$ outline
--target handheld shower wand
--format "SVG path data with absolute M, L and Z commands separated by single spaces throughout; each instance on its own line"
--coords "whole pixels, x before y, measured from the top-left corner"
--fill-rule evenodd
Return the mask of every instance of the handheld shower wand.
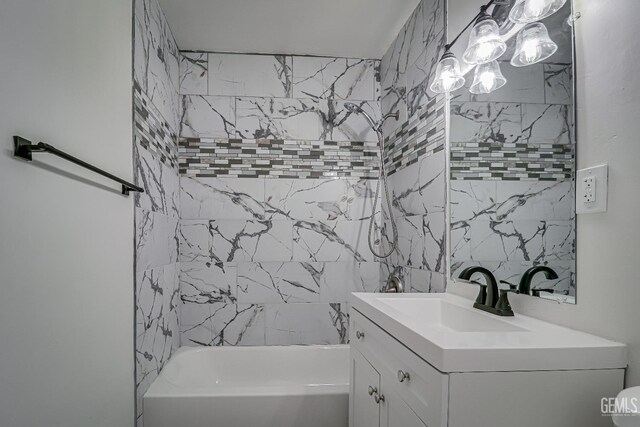
M 368 240 L 369 249 L 377 258 L 387 258 L 396 250 L 398 243 L 398 234 L 397 227 L 392 210 L 392 205 L 390 199 L 384 162 L 384 138 L 382 132 L 382 126 L 386 119 L 392 118 L 399 119 L 399 112 L 386 114 L 378 124 L 361 106 L 348 102 L 343 105 L 350 113 L 359 114 L 365 118 L 376 133 L 379 141 L 380 153 L 380 175 L 377 184 L 372 212 L 369 223 Z M 392 228 L 392 232 L 393 238 L 390 250 L 386 253 L 377 253 L 375 249 L 375 235 L 374 237 L 375 211 L 378 202 L 381 185 L 381 180 L 384 188 L 386 202 Z

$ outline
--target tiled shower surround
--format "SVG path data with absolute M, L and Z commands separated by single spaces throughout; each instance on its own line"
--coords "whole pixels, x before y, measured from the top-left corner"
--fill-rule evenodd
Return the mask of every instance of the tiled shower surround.
M 180 323 L 182 345 L 336 344 L 348 342 L 348 294 L 353 291 L 375 291 L 379 284 L 379 264 L 367 247 L 367 231 L 380 158 L 376 135 L 363 118 L 344 109 L 345 101 L 358 103 L 375 117 L 380 118 L 378 73 L 379 61 L 357 59 L 183 52 L 181 86 L 183 113 L 180 139 L 181 205 L 180 285 L 182 302 Z
M 410 291 L 443 291 L 445 266 L 445 97 L 434 97 L 426 89 L 444 42 L 444 7 L 441 2 L 425 1 L 420 4 L 382 61 L 359 59 L 183 52 L 181 63 L 182 125 L 180 134 L 181 212 L 181 345 L 231 345 L 347 343 L 347 304 L 349 291 L 375 291 L 391 270 L 399 266 Z M 378 138 L 363 117 L 345 110 L 345 102 L 355 102 L 378 120 L 383 112 L 400 110 L 401 121 L 385 125 L 387 147 L 383 157 L 389 169 L 394 207 L 400 233 L 399 249 L 385 265 L 373 256 L 366 243 L 379 162 Z M 376 231 L 376 239 L 388 232 L 388 227 Z
M 538 287 L 553 288 L 556 293 L 575 295 L 575 218 L 573 184 L 575 145 L 573 118 L 573 89 L 571 64 L 538 64 L 516 70 L 507 63 L 501 63 L 508 84 L 490 95 L 476 96 L 463 89 L 454 94 L 451 104 L 451 191 L 452 275 L 456 276 L 464 268 L 470 265 L 481 265 L 493 270 L 498 278 L 516 284 L 524 271 L 535 264 L 548 265 L 558 272 L 560 280 L 540 282 Z
M 428 88 L 432 76 L 445 44 L 445 2 L 441 0 L 422 0 L 409 19 L 381 61 L 382 114 L 399 111 L 400 121 L 386 120 L 384 127 L 385 145 L 384 160 L 389 176 L 389 188 L 392 193 L 393 215 L 397 222 L 399 238 L 398 249 L 391 257 L 381 263 L 381 280 L 385 280 L 393 271 L 403 279 L 407 291 L 422 292 L 443 292 L 445 288 L 446 219 L 445 215 L 446 195 L 445 117 L 446 113 L 445 96 L 432 94 Z M 391 235 L 391 228 L 387 220 L 383 231 L 387 242 Z M 389 215 L 383 203 L 383 213 L 386 219 Z
M 135 296 L 135 352 L 137 425 L 142 426 L 142 397 L 171 355 L 179 346 L 179 270 L 178 263 L 179 201 L 179 178 L 177 164 L 177 142 L 179 114 L 178 92 L 179 64 L 178 49 L 164 16 L 156 0 L 135 0 L 134 53 L 134 85 L 133 92 L 134 114 L 134 153 L 135 183 L 145 189 L 143 194 L 136 193 L 135 206 L 135 271 L 136 275 Z

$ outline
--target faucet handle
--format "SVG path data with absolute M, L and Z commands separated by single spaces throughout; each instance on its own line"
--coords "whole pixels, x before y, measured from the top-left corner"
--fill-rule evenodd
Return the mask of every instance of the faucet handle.
M 514 316 L 514 313 L 510 305 L 508 298 L 508 293 L 514 293 L 518 295 L 519 291 L 514 289 L 500 289 L 500 295 L 495 307 L 496 310 L 500 316 Z

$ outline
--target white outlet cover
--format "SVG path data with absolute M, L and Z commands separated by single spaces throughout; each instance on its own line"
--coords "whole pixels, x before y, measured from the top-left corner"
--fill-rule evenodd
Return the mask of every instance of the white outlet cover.
M 607 211 L 608 183 L 608 165 L 604 164 L 589 168 L 578 170 L 576 176 L 576 214 L 601 213 Z M 595 202 L 585 202 L 585 194 L 588 191 L 585 180 L 590 177 L 595 177 Z

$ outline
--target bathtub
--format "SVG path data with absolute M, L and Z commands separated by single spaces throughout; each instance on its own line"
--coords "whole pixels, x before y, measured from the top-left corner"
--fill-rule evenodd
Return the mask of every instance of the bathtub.
M 345 345 L 333 346 L 301 346 L 180 348 L 172 357 L 145 394 L 143 400 L 144 427 L 348 427 L 349 347 Z

